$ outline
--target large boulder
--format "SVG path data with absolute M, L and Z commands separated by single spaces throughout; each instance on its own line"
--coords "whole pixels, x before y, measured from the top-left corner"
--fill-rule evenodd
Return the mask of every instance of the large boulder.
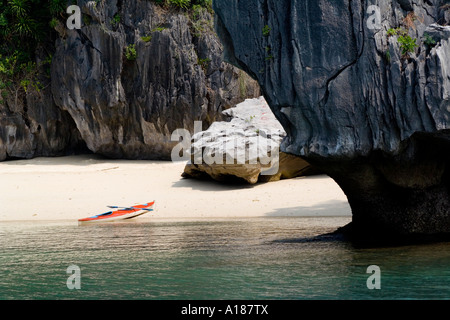
M 369 5 L 365 1 L 337 0 L 215 0 L 214 5 L 216 13 L 216 29 L 225 47 L 226 59 L 246 71 L 259 82 L 266 100 L 288 134 L 281 147 L 282 151 L 300 156 L 333 178 L 347 195 L 353 214 L 350 230 L 355 239 L 370 241 L 419 238 L 450 233 L 450 51 L 448 1 L 375 0 Z
M 300 157 L 278 151 L 280 144 L 286 133 L 270 109 L 263 97 L 248 99 L 235 107 L 224 111 L 228 121 L 215 122 L 207 130 L 194 134 L 191 149 L 191 158 L 184 170 L 183 177 L 190 178 L 203 178 L 208 177 L 221 182 L 235 182 L 244 181 L 250 184 L 273 181 L 314 174 L 318 172 L 308 163 Z

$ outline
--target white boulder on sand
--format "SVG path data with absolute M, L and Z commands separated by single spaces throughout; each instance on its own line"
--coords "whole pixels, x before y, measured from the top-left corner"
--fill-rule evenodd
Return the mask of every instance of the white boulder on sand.
M 308 175 L 317 174 L 316 170 L 308 163 L 299 157 L 280 152 L 279 147 L 286 133 L 270 109 L 264 98 L 248 99 L 234 107 L 224 111 L 223 114 L 228 117 L 230 121 L 215 122 L 205 131 L 197 133 L 193 136 L 193 140 L 191 148 L 191 160 L 186 166 L 182 177 L 188 178 L 202 178 L 209 177 L 218 181 L 245 181 L 252 184 Z

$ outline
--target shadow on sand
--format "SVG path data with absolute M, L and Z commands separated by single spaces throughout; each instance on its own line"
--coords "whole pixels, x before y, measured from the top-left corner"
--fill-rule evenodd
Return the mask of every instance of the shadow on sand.
M 204 191 L 208 191 L 212 192 L 219 191 L 235 190 L 250 189 L 254 188 L 258 184 L 254 185 L 250 185 L 250 184 L 237 181 L 223 182 L 218 182 L 211 179 L 200 179 L 186 178 L 182 178 L 174 183 L 173 183 L 172 187 L 177 188 L 188 188 L 193 190 Z
M 328 200 L 312 206 L 301 206 L 286 208 L 282 208 L 276 209 L 272 212 L 265 214 L 268 216 L 276 217 L 279 216 L 304 216 L 311 217 L 344 216 L 351 216 L 351 210 L 349 205 L 347 201 L 335 200 Z

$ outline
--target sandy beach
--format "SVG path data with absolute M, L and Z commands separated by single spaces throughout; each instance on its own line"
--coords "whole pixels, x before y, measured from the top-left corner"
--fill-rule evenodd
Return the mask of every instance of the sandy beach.
M 212 181 L 201 181 L 181 178 L 185 164 L 180 162 L 109 160 L 90 155 L 38 159 L 10 161 L 0 163 L 0 221 L 76 220 L 108 211 L 107 205 L 128 206 L 156 200 L 155 211 L 135 219 L 170 219 L 217 218 L 271 216 L 350 216 L 351 212 L 345 195 L 333 180 L 324 175 L 298 178 L 250 186 L 225 185 Z

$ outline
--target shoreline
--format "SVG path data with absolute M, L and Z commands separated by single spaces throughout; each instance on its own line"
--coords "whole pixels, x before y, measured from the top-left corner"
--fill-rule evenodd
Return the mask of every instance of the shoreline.
M 155 211 L 132 220 L 197 220 L 223 218 L 272 217 L 351 217 L 351 212 L 346 197 L 336 183 L 330 178 L 324 175 L 303 177 L 253 185 L 226 185 L 213 181 L 204 181 L 181 178 L 185 163 L 181 162 L 137 160 L 112 160 L 92 155 L 79 155 L 54 158 L 38 158 L 27 160 L 15 160 L 0 163 L 0 222 L 15 221 L 71 221 L 109 211 L 108 205 L 125 206 L 135 205 L 155 200 Z

